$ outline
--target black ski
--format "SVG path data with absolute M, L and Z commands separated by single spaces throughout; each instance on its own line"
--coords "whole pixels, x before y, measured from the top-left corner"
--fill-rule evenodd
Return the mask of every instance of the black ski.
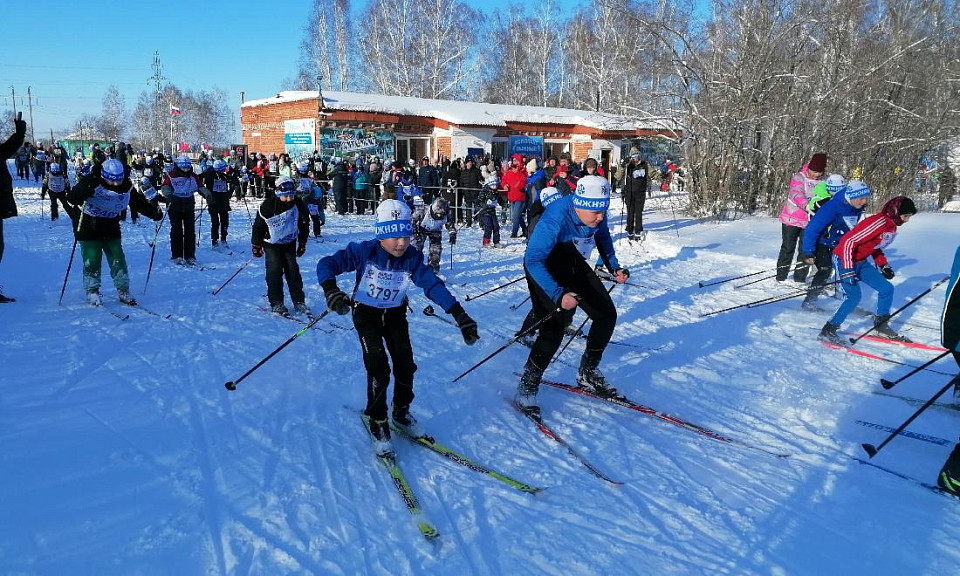
M 884 391 L 877 390 L 875 391 L 871 391 L 872 394 L 899 399 L 909 404 L 917 406 L 925 404 L 927 400 L 900 395 Z M 960 405 L 948 402 L 935 402 L 930 406 L 937 408 L 959 412 L 960 412 Z
M 514 409 L 534 423 L 540 432 L 549 438 L 562 446 L 575 458 L 592 473 L 596 476 L 614 485 L 621 485 L 624 483 L 611 478 L 605 474 L 576 451 L 570 444 L 544 423 L 541 416 L 524 410 L 512 400 L 508 401 Z
M 930 443 L 942 446 L 950 446 L 953 442 L 949 440 L 929 435 L 913 432 L 906 430 L 901 430 L 898 435 L 905 437 Z M 859 420 L 854 421 L 859 425 L 879 430 L 890 433 L 895 432 L 894 428 L 885 425 Z

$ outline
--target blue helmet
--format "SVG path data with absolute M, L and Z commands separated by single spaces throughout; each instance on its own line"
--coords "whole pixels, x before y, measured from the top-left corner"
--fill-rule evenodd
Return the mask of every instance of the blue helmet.
M 227 163 L 221 159 L 216 159 L 213 164 L 213 169 L 218 172 L 225 172 L 227 167 Z
M 306 174 L 309 170 L 309 162 L 305 161 L 301 161 L 297 166 L 298 171 L 302 174 Z
M 110 158 L 101 164 L 101 176 L 104 181 L 110 184 L 117 185 L 123 182 L 125 175 L 125 169 L 122 163 L 118 160 L 114 158 Z
M 192 162 L 190 158 L 186 155 L 182 155 L 176 159 L 176 165 L 180 170 L 185 171 L 192 170 Z

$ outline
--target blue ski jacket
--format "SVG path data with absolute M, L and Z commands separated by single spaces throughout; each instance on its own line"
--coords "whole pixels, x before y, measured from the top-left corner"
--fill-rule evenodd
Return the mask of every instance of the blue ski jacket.
M 529 239 L 524 259 L 524 264 L 531 277 L 555 302 L 559 302 L 565 291 L 553 278 L 546 267 L 546 261 L 555 246 L 560 243 L 569 242 L 576 238 L 585 238 L 594 237 L 601 258 L 611 273 L 620 268 L 616 258 L 610 233 L 605 219 L 594 229 L 583 224 L 576 215 L 571 196 L 567 195 L 552 202 L 545 209 Z
M 372 263 L 382 270 L 404 270 L 410 273 L 410 280 L 424 291 L 425 296 L 447 312 L 458 302 L 429 266 L 425 265 L 422 253 L 413 246 L 409 246 L 403 255 L 398 258 L 391 255 L 384 250 L 376 239 L 359 242 L 351 242 L 345 248 L 323 258 L 317 263 L 317 277 L 321 286 L 331 281 L 335 282 L 337 275 L 355 270 L 355 291 L 367 263 Z
M 807 225 L 804 232 L 802 249 L 805 256 L 811 257 L 815 256 L 818 244 L 823 244 L 832 250 L 837 246 L 841 238 L 859 222 L 863 212 L 863 208 L 856 208 L 849 203 L 844 192 L 835 195 L 819 209 Z
M 960 274 L 960 246 L 958 246 L 955 257 L 947 290 L 947 294 L 941 321 L 942 345 L 949 350 L 960 351 L 960 289 L 958 289 Z

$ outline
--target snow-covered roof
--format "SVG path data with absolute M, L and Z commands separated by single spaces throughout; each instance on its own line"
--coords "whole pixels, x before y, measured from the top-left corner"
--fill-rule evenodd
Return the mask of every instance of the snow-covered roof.
M 333 110 L 375 112 L 440 119 L 458 125 L 505 126 L 507 122 L 520 122 L 548 124 L 579 125 L 597 129 L 614 131 L 618 130 L 629 131 L 639 128 L 655 129 L 662 126 L 643 123 L 627 117 L 613 114 L 573 109 L 484 103 L 333 91 L 324 91 L 325 109 Z M 243 108 L 306 100 L 315 100 L 318 96 L 318 91 L 283 91 L 273 97 L 245 102 Z

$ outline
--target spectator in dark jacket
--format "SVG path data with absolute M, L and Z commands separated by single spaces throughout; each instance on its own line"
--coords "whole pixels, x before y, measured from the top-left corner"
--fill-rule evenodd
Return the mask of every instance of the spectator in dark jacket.
M 334 158 L 329 177 L 332 182 L 331 187 L 333 194 L 337 213 L 342 216 L 346 214 L 347 210 L 348 180 L 348 170 L 344 163 L 338 158 Z
M 431 165 L 428 157 L 424 156 L 421 160 L 419 169 L 417 175 L 417 185 L 422 189 L 424 202 L 428 205 L 432 203 L 434 197 L 438 196 L 440 183 L 439 174 L 436 168 Z
M 482 186 L 480 169 L 475 166 L 472 158 L 468 157 L 460 174 L 458 186 L 466 211 L 465 220 L 467 226 L 472 226 L 473 222 L 473 216 L 476 209 L 477 200 Z
M 2 144 L 0 144 L 0 160 L 4 161 L 0 171 L 0 262 L 2 262 L 4 247 L 4 241 L 3 224 L 4 220 L 18 215 L 17 207 L 13 194 L 12 178 L 6 166 L 6 160 L 16 153 L 24 141 L 26 130 L 26 122 L 18 119 L 15 122 L 15 133 Z M 13 298 L 5 296 L 0 287 L 0 303 L 14 302 Z

